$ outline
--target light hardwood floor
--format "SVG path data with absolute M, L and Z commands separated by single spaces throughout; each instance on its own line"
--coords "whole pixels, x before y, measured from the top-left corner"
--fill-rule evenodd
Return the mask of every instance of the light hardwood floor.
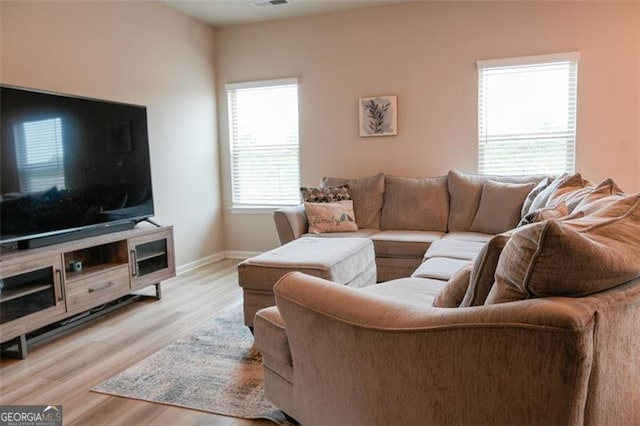
M 227 259 L 183 274 L 162 284 L 162 301 L 148 300 L 138 301 L 77 328 L 68 333 L 30 349 L 26 360 L 1 359 L 0 364 L 0 405 L 25 404 L 62 405 L 64 425 L 217 425 L 233 426 L 270 425 L 268 421 L 238 419 L 192 410 L 90 392 L 91 388 L 183 336 L 207 319 L 242 303 L 242 293 L 237 283 L 236 260 Z

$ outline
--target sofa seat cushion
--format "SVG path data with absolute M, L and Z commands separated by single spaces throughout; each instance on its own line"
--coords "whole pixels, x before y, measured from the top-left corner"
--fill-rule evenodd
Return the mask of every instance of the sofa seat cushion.
M 377 257 L 403 257 L 407 258 L 411 257 L 418 258 L 422 258 L 432 242 L 439 240 L 444 236 L 444 232 L 397 230 L 399 231 L 388 230 L 376 233 L 368 237 L 374 242 L 375 252 Z
M 484 245 L 484 241 L 475 241 L 451 239 L 442 239 L 432 243 L 424 256 L 425 260 L 430 258 L 439 257 L 443 257 L 455 259 L 470 260 L 470 261 L 474 260 Z
M 443 236 L 443 239 L 453 239 L 467 241 L 486 242 L 490 240 L 495 234 L 489 234 L 477 232 L 449 232 Z
M 428 306 L 432 306 L 434 300 L 446 285 L 446 281 L 422 278 L 412 277 L 410 278 L 402 278 L 367 287 L 361 290 L 387 298 L 397 302 L 423 307 Z
M 381 213 L 381 230 L 413 230 L 446 232 L 447 224 L 449 209 L 449 198 L 446 176 L 423 178 L 417 178 L 390 176 L 385 176 L 385 187 L 384 202 Z
M 411 277 L 429 278 L 447 281 L 451 279 L 458 271 L 472 264 L 471 260 L 447 258 L 441 257 L 433 257 L 428 259 L 424 262 L 412 273 Z
M 324 177 L 321 182 L 322 187 L 330 187 L 348 185 L 350 194 L 354 205 L 355 220 L 359 228 L 371 228 L 380 229 L 380 219 L 381 211 L 384 199 L 385 185 L 385 178 L 384 174 L 380 173 L 374 176 L 355 179 L 328 177 Z
M 612 203 L 609 207 L 589 216 L 566 221 L 551 220 L 525 226 L 514 232 L 500 256 L 495 275 L 496 281 L 485 303 L 500 303 L 531 298 L 556 296 L 579 297 L 606 290 L 640 276 L 640 193 Z

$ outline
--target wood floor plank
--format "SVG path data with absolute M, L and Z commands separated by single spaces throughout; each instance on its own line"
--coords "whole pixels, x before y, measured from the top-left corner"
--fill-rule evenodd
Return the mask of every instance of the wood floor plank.
M 189 333 L 201 323 L 242 303 L 242 292 L 237 283 L 237 260 L 227 259 L 192 270 L 162 284 L 163 297 L 160 301 L 148 299 L 133 303 L 29 349 L 28 358 L 24 360 L 0 359 L 0 404 L 62 404 L 65 425 L 192 425 L 247 426 L 272 424 L 265 420 L 245 420 L 193 410 L 91 392 L 91 388 Z M 141 293 L 152 296 L 153 290 L 148 288 Z

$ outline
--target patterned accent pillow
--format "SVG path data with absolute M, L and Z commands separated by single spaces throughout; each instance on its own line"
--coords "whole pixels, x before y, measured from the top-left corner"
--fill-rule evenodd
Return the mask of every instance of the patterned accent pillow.
M 354 218 L 353 202 L 352 199 L 328 203 L 313 203 L 305 202 L 304 205 L 309 224 L 309 233 L 314 234 L 337 232 L 351 232 L 358 231 L 358 226 Z
M 328 203 L 340 201 L 351 200 L 351 197 L 348 185 L 340 185 L 342 186 L 326 187 L 301 187 L 300 189 L 303 202 L 320 203 Z

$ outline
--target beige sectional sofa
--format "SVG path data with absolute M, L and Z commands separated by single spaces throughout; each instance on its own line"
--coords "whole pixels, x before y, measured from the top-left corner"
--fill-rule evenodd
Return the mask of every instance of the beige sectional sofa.
M 595 185 L 578 175 L 549 178 L 533 177 L 533 186 L 520 202 L 519 213 L 505 208 L 498 191 L 506 188 L 504 180 L 450 172 L 446 179 L 449 198 L 446 231 L 423 229 L 368 229 L 362 233 L 374 241 L 377 262 L 391 280 L 359 290 L 293 271 L 274 285 L 277 307 L 263 309 L 255 315 L 255 340 L 264 357 L 265 393 L 277 406 L 303 424 L 328 424 L 363 425 L 404 424 L 633 425 L 640 421 L 640 229 L 640 194 L 626 195 L 610 179 Z M 304 218 L 290 210 L 274 216 L 282 239 L 304 234 Z M 515 216 L 523 225 L 506 230 L 499 227 Z M 393 224 L 412 228 L 412 217 Z M 397 231 L 396 237 L 376 241 L 376 235 L 389 235 Z

